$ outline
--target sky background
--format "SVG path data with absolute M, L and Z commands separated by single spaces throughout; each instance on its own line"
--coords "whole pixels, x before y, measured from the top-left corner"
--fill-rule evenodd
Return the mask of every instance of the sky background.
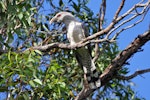
M 142 34 L 143 33 L 149 29 L 150 21 L 150 11 L 149 11 L 143 22 L 139 24 L 133 28 L 129 29 L 128 30 L 121 33 L 117 42 L 119 47 L 119 50 L 123 50 L 136 38 L 138 34 Z M 132 57 L 128 60 L 130 64 L 131 65 L 125 66 L 129 68 L 129 75 L 133 73 L 138 70 L 147 69 L 145 68 L 150 68 L 150 42 L 147 43 L 147 44 L 142 47 L 142 49 L 145 51 L 136 53 L 133 57 Z M 150 73 L 145 73 L 147 74 L 143 74 L 140 76 L 138 76 L 131 80 L 134 84 L 133 89 L 137 92 L 138 96 L 146 98 L 146 100 L 150 100 Z M 115 3 L 114 0 L 108 0 L 107 2 L 106 19 L 106 27 L 111 22 L 114 15 L 114 14 L 118 8 L 119 5 L 121 0 L 115 0 Z M 96 13 L 100 12 L 99 11 L 99 8 L 101 0 L 90 0 L 89 4 L 87 5 Z M 140 1 L 141 0 L 126 0 L 125 6 L 121 13 L 125 12 L 126 11 L 130 8 L 136 3 Z

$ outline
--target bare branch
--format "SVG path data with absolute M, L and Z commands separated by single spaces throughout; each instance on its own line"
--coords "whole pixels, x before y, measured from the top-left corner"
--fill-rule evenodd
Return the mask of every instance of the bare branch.
M 144 7 L 148 7 L 148 6 L 150 3 L 149 1 L 144 4 L 141 4 L 141 2 L 135 5 L 125 13 L 116 19 L 117 22 L 121 20 L 130 14 L 136 9 L 139 7 L 139 8 Z
M 131 75 L 129 76 L 125 76 L 117 75 L 116 78 L 118 79 L 125 80 L 129 80 L 139 75 L 150 72 L 150 68 L 146 69 L 137 71 Z
M 137 21 L 134 23 L 128 26 L 121 29 L 113 36 L 112 40 L 116 39 L 119 34 L 125 30 L 126 30 L 135 26 L 144 20 L 145 16 L 147 13 L 149 9 L 147 9 L 147 11 L 143 14 L 142 18 Z
M 103 26 L 104 19 L 106 10 L 106 0 L 102 0 L 102 2 L 100 6 L 99 15 L 99 23 L 98 32 L 102 30 L 103 29 L 102 25 Z M 95 43 L 95 54 L 93 60 L 94 63 L 98 58 L 100 53 L 99 48 L 99 43 Z M 99 40 L 99 37 L 97 37 L 96 40 Z
M 148 5 L 144 6 L 143 10 L 140 13 L 139 12 L 136 12 L 134 15 L 127 19 L 122 22 L 114 28 L 107 34 L 107 39 L 113 31 L 113 32 L 119 28 L 123 25 L 129 22 L 139 16 L 142 15 L 142 18 L 138 21 L 129 26 L 126 27 L 126 28 L 121 29 L 119 32 L 117 32 L 117 34 L 115 35 L 115 37 L 118 36 L 119 33 L 138 24 L 138 23 L 142 22 L 144 20 L 145 16 L 147 13 L 150 7 Z M 127 27 L 129 27 L 127 28 Z
M 102 0 L 102 3 L 100 7 L 99 14 L 99 26 L 98 31 L 101 31 L 103 29 L 102 25 L 103 27 L 104 17 L 105 19 L 106 7 L 106 0 Z
M 50 50 L 54 48 L 68 49 L 74 49 L 82 47 L 90 43 L 94 43 L 107 42 L 116 42 L 114 41 L 113 41 L 105 39 L 100 39 L 102 40 L 90 40 L 84 43 L 78 43 L 75 45 L 66 44 L 57 42 L 56 43 L 52 43 L 47 45 L 41 46 L 32 47 L 26 50 L 34 49 L 35 50 L 39 50 L 45 52 Z
M 124 5 L 125 1 L 126 0 L 122 0 L 122 1 L 119 7 L 114 16 L 114 20 L 117 21 L 115 20 L 119 17 L 118 16 L 122 9 Z
M 150 2 L 149 1 L 144 4 L 140 4 L 141 2 L 137 4 L 130 9 L 125 13 L 119 17 L 118 16 L 123 7 L 124 3 L 124 0 L 122 0 L 121 4 L 114 17 L 114 20 L 110 23 L 108 27 L 103 30 L 100 31 L 88 37 L 82 41 L 80 42 L 82 43 L 95 38 L 102 35 L 107 34 L 115 25 L 117 23 L 125 17 L 127 16 L 138 7 L 147 7 L 148 6 Z

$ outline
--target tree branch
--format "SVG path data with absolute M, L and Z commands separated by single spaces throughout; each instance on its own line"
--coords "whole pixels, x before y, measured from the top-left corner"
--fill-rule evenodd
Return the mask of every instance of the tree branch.
M 137 71 L 131 75 L 129 76 L 125 76 L 117 75 L 116 78 L 118 79 L 125 80 L 129 80 L 139 75 L 150 72 L 150 68 L 146 69 Z
M 113 37 L 112 40 L 115 40 L 119 34 L 125 30 L 126 30 L 135 26 L 144 20 L 145 16 L 147 13 L 149 9 L 149 7 L 146 12 L 145 10 L 145 12 L 141 19 L 140 19 L 134 23 L 121 29 L 117 32 L 116 33 Z
M 114 18 L 115 22 L 116 20 L 118 17 L 118 16 L 122 9 L 124 5 L 125 1 L 126 0 L 122 0 L 122 1 L 118 9 L 115 14 Z
M 86 42 L 82 43 L 78 43 L 74 45 L 67 44 L 56 42 L 57 43 L 52 43 L 47 45 L 41 46 L 32 47 L 25 50 L 25 51 L 30 49 L 39 50 L 45 52 L 46 52 L 54 48 L 68 49 L 74 49 L 82 47 L 90 43 L 96 43 L 107 42 L 111 42 L 109 43 L 114 42 L 116 41 L 114 41 L 105 39 L 102 39 L 98 40 L 89 40 Z
M 118 32 L 115 34 L 118 34 L 114 36 L 116 36 L 121 32 L 124 30 L 125 30 L 134 26 L 143 21 L 144 18 L 150 7 L 149 6 L 148 7 L 149 3 L 144 4 L 147 5 L 142 7 L 144 7 L 142 11 L 141 12 L 137 12 L 134 14 L 132 15 L 134 16 L 132 16 L 127 19 L 123 21 L 109 32 L 107 35 L 107 37 L 109 37 L 111 33 L 112 33 L 119 28 L 125 24 L 129 22 L 139 16 L 142 15 L 142 18 L 138 21 L 129 26 L 126 27 L 122 29 Z M 127 15 L 131 13 L 132 12 L 128 13 L 127 13 L 123 15 L 122 14 L 122 18 L 126 17 Z M 133 10 L 137 9 L 138 6 L 133 7 L 134 9 Z M 128 12 L 131 10 L 127 11 Z M 128 27 L 128 28 L 127 29 L 127 27 Z
M 106 0 L 102 0 L 102 2 L 100 6 L 99 15 L 99 21 L 98 28 L 98 32 L 102 30 L 103 28 L 103 24 L 105 16 L 106 8 Z M 95 50 L 94 48 L 95 52 L 93 60 L 93 62 L 97 62 L 96 61 L 98 58 L 100 54 L 99 47 L 99 43 L 95 43 Z M 99 40 L 99 37 L 97 37 L 96 40 Z
M 121 20 L 133 12 L 135 9 L 143 7 L 145 8 L 146 6 L 147 8 L 150 3 L 148 0 L 145 4 L 141 4 L 141 2 L 135 5 L 130 9 L 122 15 L 116 19 L 116 21 L 120 21 Z
M 103 29 L 102 25 L 103 27 L 104 17 L 105 19 L 106 7 L 106 0 L 102 0 L 102 2 L 100 6 L 99 15 L 99 26 L 98 31 L 101 31 Z

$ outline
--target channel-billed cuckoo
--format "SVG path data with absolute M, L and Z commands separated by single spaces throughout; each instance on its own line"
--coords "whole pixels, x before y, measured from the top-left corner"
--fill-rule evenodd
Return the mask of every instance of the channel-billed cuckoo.
M 76 43 L 78 43 L 87 37 L 89 33 L 86 27 L 80 22 L 76 20 L 76 19 L 71 13 L 67 12 L 60 12 L 58 13 L 50 20 L 50 24 L 54 22 L 63 22 L 65 25 L 67 29 L 67 37 L 71 45 L 76 45 Z M 88 84 L 91 89 L 95 89 L 99 87 L 100 87 L 101 83 L 98 72 L 96 71 L 96 67 L 93 61 L 92 60 L 91 51 L 90 53 L 91 49 L 90 51 L 90 46 L 88 45 L 89 46 L 82 47 L 75 50 L 74 50 L 76 57 L 77 60 L 79 64 L 82 68 L 87 79 Z

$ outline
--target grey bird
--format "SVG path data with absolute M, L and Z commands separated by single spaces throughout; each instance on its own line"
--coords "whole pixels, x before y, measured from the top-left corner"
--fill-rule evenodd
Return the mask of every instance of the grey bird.
M 76 20 L 76 19 L 71 13 L 67 12 L 60 12 L 58 13 L 50 20 L 50 24 L 54 22 L 63 22 L 65 25 L 67 29 L 67 37 L 69 41 L 72 46 L 75 45 L 84 39 L 89 35 L 89 33 L 86 27 L 80 22 Z M 89 87 L 92 89 L 95 89 L 101 86 L 101 82 L 99 77 L 99 73 L 96 71 L 96 67 L 93 61 L 92 60 L 91 51 L 90 53 L 91 49 L 90 51 L 90 46 L 88 45 L 89 46 L 82 47 L 75 50 L 74 50 L 76 57 L 77 60 L 79 64 L 82 68 L 87 79 Z

